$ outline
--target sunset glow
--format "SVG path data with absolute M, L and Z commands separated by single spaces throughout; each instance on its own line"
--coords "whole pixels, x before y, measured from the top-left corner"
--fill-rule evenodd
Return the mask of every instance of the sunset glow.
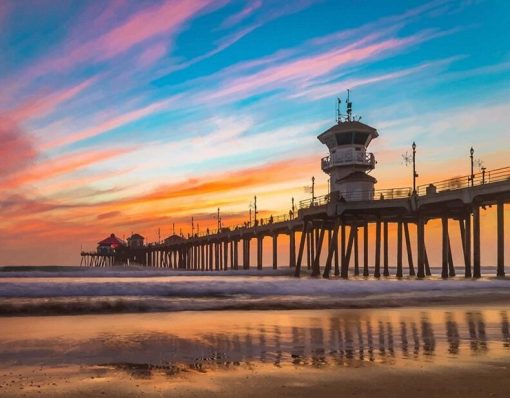
M 327 176 L 321 170 L 320 159 L 328 153 L 316 136 L 335 123 L 335 98 L 350 88 L 355 112 L 381 134 L 370 146 L 378 161 L 374 174 L 378 188 L 410 187 L 411 171 L 401 160 L 414 140 L 417 144 L 419 184 L 469 174 L 469 147 L 488 170 L 509 166 L 510 86 L 510 3 L 503 1 L 395 1 L 364 8 L 362 2 L 297 0 L 292 2 L 207 0 L 159 1 L 4 1 L 0 2 L 0 204 L 0 265 L 78 264 L 80 248 L 95 250 L 96 243 L 113 232 L 121 238 L 140 232 L 150 243 L 175 231 L 191 232 L 191 216 L 202 231 L 216 226 L 216 211 L 220 208 L 224 225 L 236 225 L 248 221 L 250 204 L 256 194 L 261 218 L 289 213 L 292 197 L 297 203 L 310 197 L 303 189 L 315 175 L 317 195 L 327 194 Z M 491 249 L 496 223 L 491 208 L 482 216 L 483 244 Z M 438 255 L 440 240 L 430 242 L 431 258 Z M 460 248 L 454 245 L 454 256 L 460 256 Z M 491 265 L 494 257 L 483 257 Z

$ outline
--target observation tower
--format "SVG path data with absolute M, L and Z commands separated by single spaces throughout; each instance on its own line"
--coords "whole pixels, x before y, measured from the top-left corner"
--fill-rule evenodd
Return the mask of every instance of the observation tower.
M 341 114 L 341 100 L 338 98 L 337 124 L 317 136 L 321 143 L 327 146 L 329 150 L 329 155 L 321 159 L 322 170 L 330 176 L 330 193 L 344 200 L 372 200 L 374 196 L 374 184 L 378 181 L 368 174 L 375 168 L 376 162 L 374 155 L 366 150 L 373 139 L 379 137 L 376 129 L 366 124 L 360 122 L 361 117 L 353 116 L 351 103 L 348 92 L 346 103 L 346 114 Z

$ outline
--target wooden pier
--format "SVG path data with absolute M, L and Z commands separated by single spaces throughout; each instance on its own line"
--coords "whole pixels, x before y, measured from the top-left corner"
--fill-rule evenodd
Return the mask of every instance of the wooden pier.
M 504 216 L 504 204 L 510 203 L 510 166 L 470 176 L 462 177 L 417 187 L 416 192 L 409 188 L 392 189 L 373 191 L 371 200 L 365 200 L 366 192 L 353 192 L 347 197 L 332 194 L 301 202 L 297 216 L 293 220 L 286 216 L 258 220 L 257 225 L 224 228 L 214 233 L 197 235 L 168 244 L 152 244 L 134 249 L 126 249 L 113 254 L 103 255 L 93 252 L 82 252 L 82 265 L 98 267 L 127 264 L 140 264 L 144 266 L 185 270 L 216 271 L 246 269 L 252 268 L 250 250 L 252 240 L 256 240 L 256 269 L 263 269 L 263 240 L 266 236 L 272 239 L 272 269 L 279 267 L 278 239 L 280 235 L 289 235 L 289 266 L 294 269 L 294 276 L 300 276 L 305 266 L 312 276 L 329 278 L 334 275 L 344 278 L 351 276 L 390 276 L 390 269 L 395 271 L 396 277 L 413 276 L 420 278 L 432 275 L 425 240 L 427 222 L 441 219 L 442 265 L 440 277 L 446 278 L 455 276 L 450 237 L 451 220 L 459 226 L 464 264 L 464 277 L 480 278 L 482 271 L 481 257 L 480 212 L 489 207 L 495 206 L 497 215 L 497 265 L 496 276 L 505 277 Z M 390 268 L 389 259 L 389 224 L 396 224 L 396 265 Z M 416 230 L 416 238 L 414 243 L 409 232 L 411 228 Z M 375 236 L 370 241 L 369 230 L 375 226 Z M 370 251 L 375 251 L 373 264 L 369 263 Z M 413 258 L 413 242 L 416 248 L 417 258 Z M 408 262 L 404 268 L 404 258 Z

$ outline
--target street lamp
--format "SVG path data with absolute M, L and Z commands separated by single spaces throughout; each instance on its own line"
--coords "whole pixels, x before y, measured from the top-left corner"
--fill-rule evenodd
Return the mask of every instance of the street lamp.
M 474 150 L 472 146 L 470 149 L 470 154 L 471 172 L 470 180 L 471 182 L 471 186 L 474 186 Z
M 413 171 L 413 194 L 416 194 L 416 179 L 418 176 L 417 172 L 416 171 L 416 146 L 415 142 L 413 142 L 412 146 L 413 154 L 412 152 Z

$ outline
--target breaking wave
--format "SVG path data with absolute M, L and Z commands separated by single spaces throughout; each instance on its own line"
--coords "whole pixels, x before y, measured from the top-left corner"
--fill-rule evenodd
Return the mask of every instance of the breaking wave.
M 81 270 L 48 272 L 40 271 L 0 272 L 0 315 L 46 315 L 98 313 L 149 312 L 219 310 L 269 310 L 290 309 L 391 307 L 425 305 L 433 303 L 462 303 L 510 299 L 510 280 L 491 279 L 469 280 L 460 279 L 446 280 L 436 279 L 418 280 L 412 279 L 406 280 L 386 279 L 376 280 L 352 279 L 348 280 L 334 279 L 329 280 L 306 278 L 297 279 L 288 276 L 288 270 L 282 270 L 279 276 L 264 276 L 264 273 L 249 271 L 242 274 L 238 272 L 197 273 L 168 271 L 155 273 L 148 270 L 123 271 L 124 270 Z

